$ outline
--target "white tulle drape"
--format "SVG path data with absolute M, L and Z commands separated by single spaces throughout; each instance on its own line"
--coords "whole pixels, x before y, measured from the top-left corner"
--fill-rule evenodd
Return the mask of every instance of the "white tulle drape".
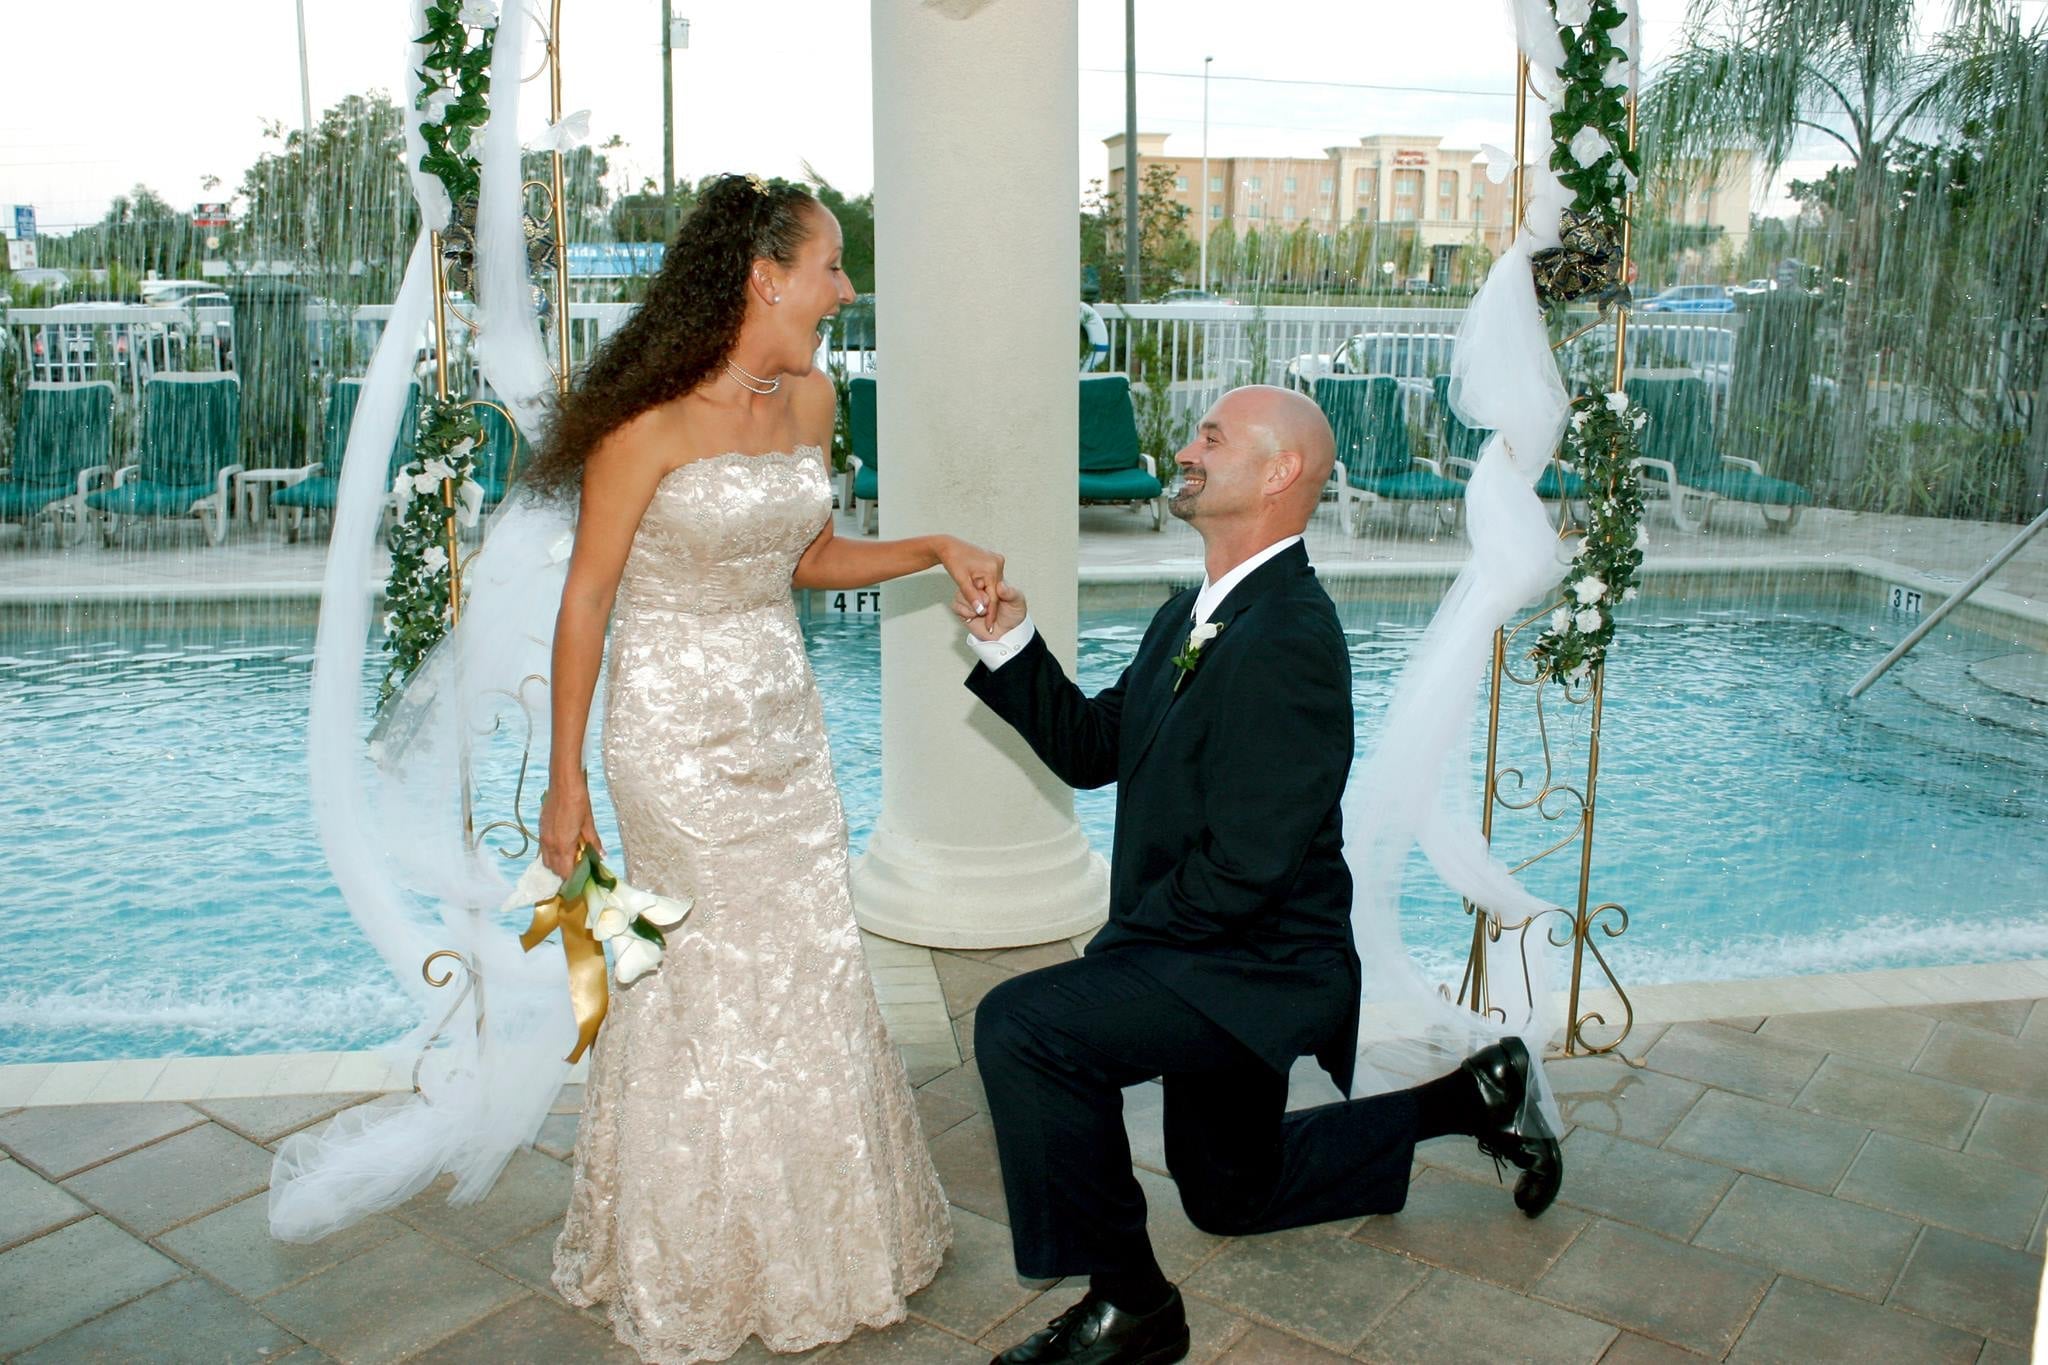
M 1564 1007 L 1552 985 L 1556 958 L 1539 926 L 1528 935 L 1530 1000 L 1524 999 L 1522 939 L 1511 933 L 1488 948 L 1488 971 L 1504 1021 L 1479 1015 L 1447 998 L 1409 955 L 1401 925 L 1402 878 L 1409 850 L 1418 844 L 1447 888 L 1511 925 L 1549 906 L 1530 894 L 1490 851 L 1479 829 L 1476 797 L 1483 776 L 1468 759 L 1467 742 L 1496 631 L 1561 581 L 1568 561 L 1533 489 L 1562 432 L 1569 407 L 1532 285 L 1532 253 L 1557 244 L 1559 217 L 1572 198 L 1549 169 L 1549 103 L 1559 92 L 1563 51 L 1548 0 L 1511 0 L 1510 8 L 1538 97 L 1530 109 L 1530 187 L 1523 228 L 1494 266 L 1464 318 L 1451 365 L 1450 404 L 1469 425 L 1492 430 L 1464 496 L 1470 555 L 1403 670 L 1369 758 L 1355 771 L 1345 798 L 1345 842 L 1355 884 L 1353 932 L 1366 971 L 1354 1096 L 1403 1088 L 1449 1071 L 1468 1053 L 1507 1034 L 1519 1035 L 1538 1057 L 1564 1021 Z M 1554 1126 L 1560 1121 L 1546 1080 L 1542 1104 Z M 1624 46 L 1634 53 L 1633 4 Z M 1442 913 L 1448 897 L 1434 897 L 1429 913 Z
M 354 921 L 422 1011 L 424 1024 L 397 1047 L 417 1050 L 448 1010 L 461 981 L 437 993 L 423 982 L 420 964 L 435 949 L 455 949 L 476 967 L 482 989 L 468 998 L 421 1066 L 421 1092 L 354 1109 L 281 1145 L 273 1167 L 269 1209 L 273 1236 L 309 1242 L 413 1196 L 445 1171 L 455 1177 L 451 1203 L 483 1197 L 513 1152 L 532 1140 L 567 1072 L 563 1058 L 575 1034 L 559 952 L 522 953 L 515 936 L 525 920 L 498 910 L 511 885 L 500 855 L 472 848 L 463 821 L 463 790 L 473 751 L 495 727 L 546 723 L 545 676 L 570 524 L 568 511 L 514 498 L 494 517 L 482 549 L 467 567 L 464 616 L 380 719 L 370 754 L 364 752 L 360 706 L 387 466 L 433 301 L 428 238 L 423 231 L 364 385 L 339 483 L 314 662 L 308 746 L 315 813 L 324 851 Z M 485 131 L 479 241 L 482 364 L 522 428 L 531 434 L 551 383 L 526 286 L 517 126 L 519 81 L 493 81 L 491 119 Z M 494 68 L 517 74 L 527 22 L 516 4 L 499 29 Z M 448 202 L 437 181 L 414 174 L 425 222 L 445 225 Z M 407 146 L 418 148 L 417 115 L 407 100 Z M 423 6 L 414 0 L 411 32 L 424 29 Z M 478 822 L 510 812 L 485 809 Z

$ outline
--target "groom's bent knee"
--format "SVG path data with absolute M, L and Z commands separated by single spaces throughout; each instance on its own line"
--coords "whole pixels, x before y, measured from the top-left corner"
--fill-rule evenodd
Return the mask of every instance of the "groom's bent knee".
M 999 983 L 986 994 L 976 1008 L 974 1033 L 976 1056 L 985 1071 L 991 1062 L 998 1064 L 1033 1051 L 1040 1039 L 1041 1003 L 1042 992 L 1028 973 Z
M 1262 1198 L 1256 1202 L 1228 1191 L 1191 1191 L 1186 1184 L 1180 1184 L 1179 1192 L 1184 1214 L 1197 1230 L 1213 1236 L 1237 1237 L 1259 1230 L 1264 1202 Z

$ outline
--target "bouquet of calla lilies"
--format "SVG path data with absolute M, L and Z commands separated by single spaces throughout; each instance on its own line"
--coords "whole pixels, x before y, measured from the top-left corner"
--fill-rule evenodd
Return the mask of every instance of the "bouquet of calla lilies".
M 537 911 L 535 925 L 539 929 L 543 919 L 562 922 L 566 931 L 571 916 L 576 916 L 576 926 L 599 945 L 610 945 L 613 974 L 621 985 L 630 984 L 660 967 L 665 931 L 678 925 L 691 909 L 694 901 L 658 895 L 627 885 L 598 858 L 595 849 L 580 846 L 577 864 L 565 881 L 537 858 L 524 870 L 503 908 L 529 907 Z

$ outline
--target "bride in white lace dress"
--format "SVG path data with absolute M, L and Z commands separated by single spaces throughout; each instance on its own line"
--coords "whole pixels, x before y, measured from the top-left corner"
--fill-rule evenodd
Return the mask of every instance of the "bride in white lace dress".
M 844 820 L 790 588 L 858 587 L 940 565 L 970 597 L 993 601 L 1002 560 L 948 536 L 871 543 L 834 537 L 827 466 L 836 403 L 831 382 L 811 366 L 820 320 L 850 298 L 837 222 L 804 190 L 733 175 L 712 185 L 676 239 L 642 309 L 604 346 L 557 412 L 529 480 L 546 489 L 582 488 L 576 537 L 554 638 L 551 770 L 540 826 L 543 859 L 566 873 L 579 842 L 598 846 L 583 770 L 588 715 L 609 620 L 612 634 L 602 754 L 632 883 L 656 892 L 696 897 L 693 913 L 668 939 L 662 970 L 616 992 L 591 1060 L 566 1226 L 555 1248 L 555 1285 L 572 1304 L 606 1303 L 616 1335 L 649 1361 L 722 1360 L 755 1335 L 774 1351 L 799 1351 L 903 1318 L 906 1298 L 931 1280 L 950 1242 L 950 1224 L 902 1065 L 881 1021 L 852 915 Z

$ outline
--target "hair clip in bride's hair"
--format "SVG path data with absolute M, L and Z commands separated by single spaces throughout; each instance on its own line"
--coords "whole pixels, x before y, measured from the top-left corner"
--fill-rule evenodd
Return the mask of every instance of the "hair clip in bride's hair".
M 748 184 L 756 193 L 765 197 L 769 194 L 769 186 L 756 174 L 749 173 L 743 177 Z

